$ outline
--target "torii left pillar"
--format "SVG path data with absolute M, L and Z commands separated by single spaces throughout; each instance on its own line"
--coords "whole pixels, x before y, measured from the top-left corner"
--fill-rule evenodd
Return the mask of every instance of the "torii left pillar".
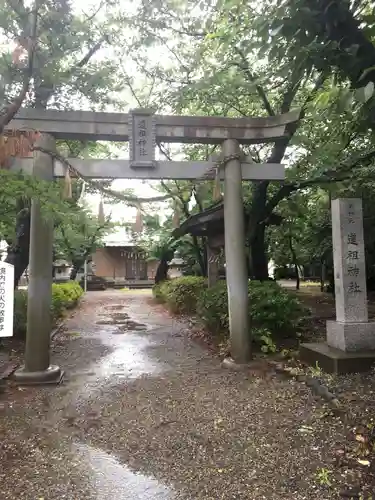
M 48 215 L 43 216 L 41 204 L 38 198 L 33 198 L 31 207 L 30 248 L 29 269 L 30 279 L 28 289 L 27 333 L 26 337 L 25 364 L 13 374 L 15 379 L 20 385 L 34 385 L 50 383 L 59 383 L 62 377 L 62 372 L 58 366 L 50 365 L 50 338 L 52 326 L 51 317 L 52 283 L 53 249 L 53 221 Z M 40 151 L 34 151 L 33 175 L 44 181 L 52 181 L 54 175 L 53 158 L 49 155 Z M 55 151 L 55 139 L 50 135 L 42 134 L 37 141 L 37 146 L 49 151 Z

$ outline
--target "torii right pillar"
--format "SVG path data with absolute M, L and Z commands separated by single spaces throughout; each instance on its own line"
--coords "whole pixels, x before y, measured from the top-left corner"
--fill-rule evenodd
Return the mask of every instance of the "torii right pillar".
M 245 227 L 242 188 L 242 169 L 240 157 L 241 152 L 238 142 L 232 139 L 226 139 L 222 145 L 223 157 L 225 163 L 224 172 L 224 217 L 225 239 L 226 279 L 228 294 L 228 307 L 231 349 L 231 358 L 225 359 L 225 365 L 229 366 L 246 364 L 251 358 L 251 336 L 248 309 L 248 276 L 245 243 Z

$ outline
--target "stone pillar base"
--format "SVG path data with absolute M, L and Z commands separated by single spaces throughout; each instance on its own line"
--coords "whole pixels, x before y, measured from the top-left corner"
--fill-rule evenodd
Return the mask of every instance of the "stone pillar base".
M 375 322 L 360 322 L 352 323 L 333 321 L 327 321 L 327 345 L 345 352 L 355 353 L 363 351 L 368 351 L 375 350 Z
M 346 352 L 329 346 L 325 343 L 321 342 L 322 343 L 306 343 L 300 345 L 300 352 L 299 356 L 302 361 L 311 366 L 315 367 L 317 366 L 327 373 L 332 373 L 337 375 L 349 373 L 356 373 L 370 371 L 375 364 L 375 350 L 356 352 Z
M 222 367 L 225 368 L 236 371 L 241 371 L 249 369 L 250 365 L 250 361 L 249 363 L 240 363 L 236 362 L 233 358 L 229 357 L 226 357 L 222 362 Z
M 47 370 L 30 372 L 25 370 L 25 367 L 22 367 L 14 372 L 13 377 L 12 377 L 18 385 L 39 385 L 54 384 L 58 385 L 62 380 L 64 373 L 59 366 L 55 365 L 50 365 Z

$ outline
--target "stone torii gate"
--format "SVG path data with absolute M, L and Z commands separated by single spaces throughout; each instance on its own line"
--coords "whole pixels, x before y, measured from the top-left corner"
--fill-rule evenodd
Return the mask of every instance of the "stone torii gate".
M 284 179 L 284 166 L 280 164 L 256 164 L 242 154 L 240 144 L 273 142 L 288 136 L 288 125 L 299 120 L 299 110 L 278 116 L 253 118 L 232 118 L 197 116 L 168 116 L 154 115 L 153 111 L 145 109 L 132 110 L 129 114 L 73 111 L 64 112 L 51 110 L 45 111 L 24 108 L 10 123 L 7 128 L 11 130 L 37 130 L 40 134 L 37 145 L 41 150 L 55 152 L 55 139 L 130 141 L 130 160 L 95 160 L 69 159 L 69 163 L 86 178 L 149 179 L 209 179 L 215 176 L 215 162 L 180 162 L 155 160 L 155 145 L 160 142 L 177 143 L 220 144 L 223 150 L 219 161 L 220 177 L 224 182 L 225 241 L 231 351 L 234 363 L 243 364 L 251 359 L 251 340 L 248 318 L 248 278 L 245 248 L 245 230 L 242 191 L 242 180 L 258 180 L 280 181 Z M 62 379 L 61 367 L 50 365 L 50 315 L 52 272 L 53 225 L 42 218 L 42 210 L 38 199 L 33 199 L 31 209 L 30 274 L 25 365 L 14 374 L 20 384 L 57 383 Z M 36 150 L 33 159 L 20 159 L 14 161 L 12 169 L 25 171 L 48 181 L 65 176 L 66 166 L 57 161 L 49 154 Z

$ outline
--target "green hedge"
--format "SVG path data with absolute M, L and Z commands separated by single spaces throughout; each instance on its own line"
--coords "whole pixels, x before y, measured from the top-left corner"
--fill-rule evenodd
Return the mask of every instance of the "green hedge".
M 249 318 L 251 323 L 254 340 L 263 344 L 267 343 L 266 337 L 271 336 L 274 341 L 284 337 L 296 335 L 302 319 L 307 315 L 307 311 L 297 298 L 275 282 L 271 281 L 260 282 L 251 280 L 248 287 L 249 303 Z M 215 334 L 226 333 L 229 329 L 227 288 L 225 283 L 219 283 L 212 288 L 204 290 L 200 297 L 197 309 L 197 313 L 208 330 Z
M 63 315 L 66 310 L 75 307 L 83 293 L 83 290 L 77 282 L 73 281 L 65 283 L 52 285 L 52 292 L 51 315 L 53 324 L 55 324 Z M 16 290 L 14 298 L 14 335 L 18 338 L 25 338 L 27 321 L 27 290 Z
M 196 310 L 198 300 L 200 295 L 206 287 L 206 282 L 205 278 L 193 276 L 186 276 L 166 281 L 158 285 L 154 286 L 153 291 L 154 296 L 159 302 L 166 303 L 171 312 L 181 314 L 190 314 Z
M 251 322 L 253 337 L 255 342 L 262 346 L 262 350 L 267 352 L 275 349 L 275 343 L 282 338 L 296 335 L 303 319 L 309 313 L 296 297 L 273 281 L 250 281 L 248 289 L 249 297 L 249 318 Z M 220 282 L 211 288 L 207 288 L 205 279 L 189 276 L 167 281 L 154 287 L 153 291 L 155 299 L 166 304 L 172 312 L 183 313 L 195 313 L 201 320 L 208 331 L 215 335 L 227 335 L 229 328 L 227 287 L 225 282 Z

